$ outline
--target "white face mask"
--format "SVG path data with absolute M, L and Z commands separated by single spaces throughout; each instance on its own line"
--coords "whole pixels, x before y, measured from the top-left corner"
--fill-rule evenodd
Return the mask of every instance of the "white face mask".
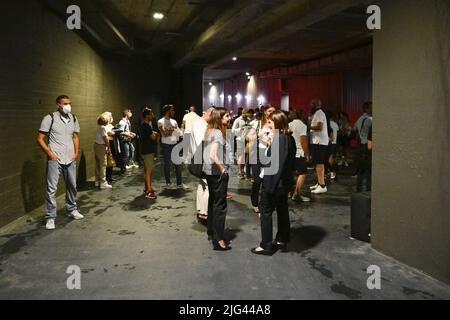
M 71 113 L 71 106 L 69 103 L 68 105 L 64 105 L 62 110 L 65 115 L 66 113 L 66 115 L 70 113 Z

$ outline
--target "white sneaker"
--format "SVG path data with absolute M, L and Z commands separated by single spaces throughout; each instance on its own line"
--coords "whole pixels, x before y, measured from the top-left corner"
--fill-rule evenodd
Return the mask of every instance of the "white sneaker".
M 140 168 L 138 164 L 133 164 L 133 166 L 132 164 L 133 168 Z
M 76 210 L 72 212 L 68 215 L 70 216 L 76 220 L 80 220 L 84 218 L 84 216 L 80 214 L 78 210 Z
M 302 202 L 309 202 L 312 200 L 310 198 L 302 195 L 300 195 L 300 198 Z
M 112 187 L 113 186 L 107 183 L 103 183 L 105 184 L 101 184 L 100 187 L 101 190 L 107 189 L 111 189 Z
M 316 194 L 322 194 L 327 192 L 327 188 L 326 186 L 324 187 L 318 186 L 317 188 L 311 191 L 311 193 Z
M 319 186 L 318 182 L 316 185 L 312 186 L 310 186 L 310 190 L 314 190 L 319 187 Z
M 127 165 L 126 168 L 128 170 L 130 170 L 134 168 L 134 166 L 132 165 Z
M 98 187 L 96 188 L 100 187 L 100 182 L 98 181 L 95 182 L 95 187 Z
M 48 219 L 46 225 L 46 229 L 49 230 L 54 230 L 55 228 L 55 219 Z
M 180 184 L 182 185 L 178 185 L 177 188 L 180 189 L 185 189 L 186 190 L 190 188 L 186 185 L 184 184 Z

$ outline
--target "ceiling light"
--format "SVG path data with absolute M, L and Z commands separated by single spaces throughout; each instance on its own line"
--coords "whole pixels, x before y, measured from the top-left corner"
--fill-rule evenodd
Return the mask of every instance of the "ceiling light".
M 213 86 L 213 83 L 211 82 L 209 82 L 209 86 Z
M 164 14 L 159 12 L 155 12 L 153 15 L 153 18 L 157 20 L 162 20 L 164 18 Z
M 250 76 L 250 73 L 248 72 L 245 73 L 247 74 L 245 75 Z
M 232 59 L 233 61 L 237 61 L 237 57 L 233 57 Z

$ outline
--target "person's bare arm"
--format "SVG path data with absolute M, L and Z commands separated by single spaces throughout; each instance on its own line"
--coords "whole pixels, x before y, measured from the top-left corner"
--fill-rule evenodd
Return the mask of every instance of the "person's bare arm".
M 308 159 L 310 158 L 309 147 L 308 140 L 307 136 L 303 135 L 301 135 L 300 138 L 300 142 L 305 155 L 305 158 Z
M 373 145 L 373 141 L 369 140 L 368 141 L 368 150 L 371 151 L 372 151 Z
M 321 131 L 323 127 L 323 123 L 322 122 L 318 122 L 317 125 L 313 126 L 310 127 L 311 130 L 316 131 Z
M 79 153 L 79 138 L 78 133 L 74 133 L 73 135 L 74 153 L 74 154 L 71 160 L 74 161 L 76 161 L 78 159 Z
M 58 156 L 52 152 L 45 141 L 46 137 L 46 133 L 40 132 L 38 134 L 37 140 L 38 144 L 45 154 L 52 160 L 59 160 Z

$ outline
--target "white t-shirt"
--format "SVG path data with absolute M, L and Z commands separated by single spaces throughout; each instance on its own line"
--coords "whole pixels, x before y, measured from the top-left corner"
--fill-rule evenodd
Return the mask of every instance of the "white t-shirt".
M 113 129 L 115 127 L 111 124 L 107 124 L 105 127 L 107 133 L 113 132 Z M 108 134 L 108 140 L 110 141 L 114 140 L 114 137 L 113 136 L 109 136 Z
M 205 135 L 207 128 L 207 122 L 204 118 L 200 117 L 200 118 L 193 122 L 191 136 L 191 151 L 193 155 L 196 152 L 196 148 L 201 145 L 202 142 L 205 137 Z
M 192 131 L 192 126 L 194 122 L 200 118 L 200 116 L 196 113 L 194 112 L 190 112 L 183 117 L 183 122 L 185 122 L 185 133 L 191 133 Z
M 168 144 L 170 145 L 177 144 L 178 141 L 180 136 L 180 131 L 176 120 L 169 118 L 171 119 L 167 119 L 164 117 L 158 121 L 158 128 L 164 127 L 166 129 L 174 129 L 174 130 L 171 135 L 166 137 L 162 136 L 162 140 L 161 140 L 163 144 Z
M 368 143 L 368 139 L 367 139 L 370 127 L 371 127 L 372 123 L 372 118 L 369 114 L 364 113 L 357 121 L 355 124 L 355 127 L 358 131 L 360 139 L 361 144 L 366 144 Z
M 301 120 L 297 119 L 296 119 L 289 123 L 289 127 L 292 132 L 293 132 L 293 136 L 297 147 L 296 158 L 301 158 L 305 156 L 304 151 L 301 144 L 301 140 L 300 137 L 303 136 L 307 137 L 307 127 Z
M 107 131 L 105 126 L 98 126 L 97 130 L 96 131 L 95 143 L 97 144 L 104 145 L 105 143 L 103 137 L 107 136 Z
M 320 121 L 322 124 L 322 130 L 320 131 L 315 131 L 311 130 L 311 138 L 312 144 L 316 144 L 328 146 L 329 142 L 328 131 L 327 121 L 325 113 L 320 109 L 314 113 L 311 123 L 311 126 L 316 126 Z
M 330 121 L 330 128 L 332 129 L 333 133 L 333 138 L 332 143 L 333 145 L 337 144 L 337 138 L 339 127 L 337 123 L 333 121 Z
M 244 120 L 245 119 L 241 116 L 234 121 L 232 128 L 232 133 L 236 136 L 236 140 L 239 142 L 241 142 L 245 143 L 245 139 L 243 127 L 246 125 L 247 125 L 248 121 Z

